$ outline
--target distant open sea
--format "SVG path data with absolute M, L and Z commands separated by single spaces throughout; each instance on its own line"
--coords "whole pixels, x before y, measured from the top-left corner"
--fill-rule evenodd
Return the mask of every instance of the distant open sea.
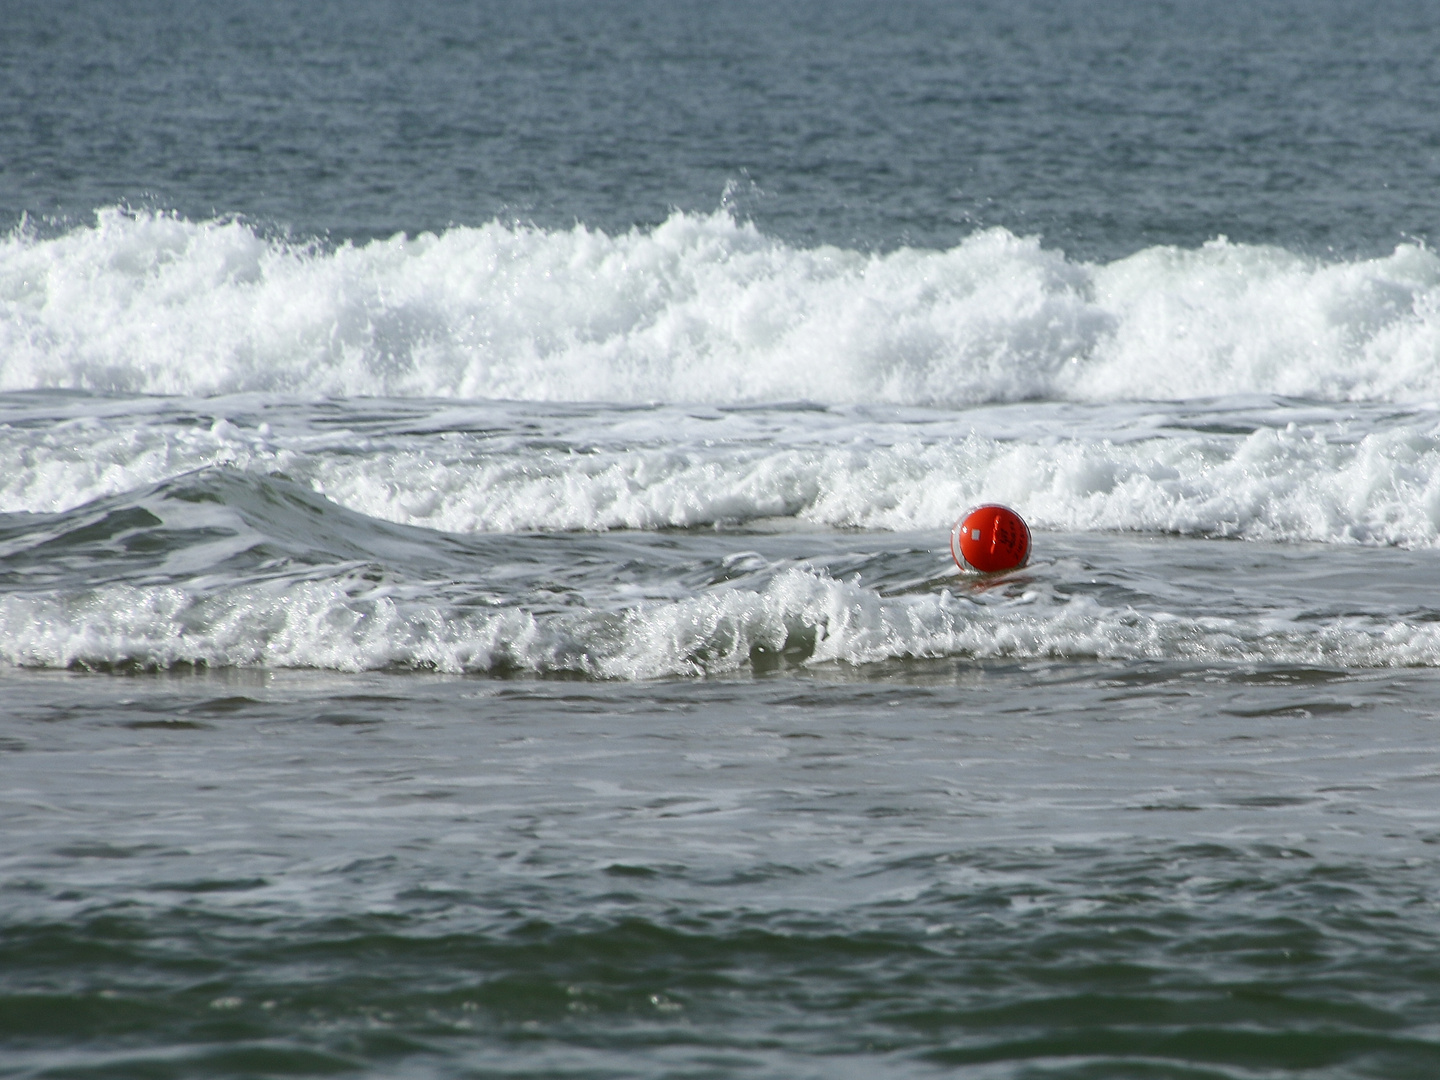
M 0 1079 L 99 1080 L 302 1077 L 749 1080 L 1213 1080 L 1440 1077 L 1440 254 L 1440 7 L 1399 0 L 897 2 L 54 0 L 0 3 Z M 968 506 L 1009 503 L 1033 528 L 1031 564 L 998 577 L 959 571 L 947 550 L 950 525 Z

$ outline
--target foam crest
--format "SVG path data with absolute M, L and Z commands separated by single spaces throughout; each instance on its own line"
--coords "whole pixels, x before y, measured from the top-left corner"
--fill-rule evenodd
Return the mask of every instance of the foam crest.
M 848 415 L 761 412 L 722 418 L 659 410 L 630 414 L 629 425 L 563 417 L 540 439 L 512 434 L 546 418 L 512 417 L 509 431 L 377 439 L 346 431 L 286 435 L 221 419 L 186 424 L 89 417 L 36 428 L 0 426 L 0 512 L 55 512 L 142 488 L 188 472 L 217 466 L 257 475 L 282 474 L 369 518 L 460 534 L 695 527 L 784 519 L 827 527 L 945 531 L 962 508 L 987 499 L 1013 504 L 1036 528 L 1068 531 L 1127 530 L 1270 540 L 1428 547 L 1440 544 L 1440 419 L 1429 409 L 1382 421 L 1335 419 L 1256 425 L 1233 412 L 1222 417 L 1250 433 L 1174 429 L 1163 414 L 1139 434 L 1119 424 L 1071 438 L 982 436 L 964 417 L 931 425 L 875 423 Z
M 612 236 L 581 226 L 562 232 L 494 223 L 333 249 L 266 238 L 241 222 L 203 222 L 111 209 L 98 212 L 96 224 L 50 240 L 16 233 L 0 244 L 0 389 L 76 388 L 133 393 L 203 395 L 246 391 L 564 401 L 731 403 L 784 400 L 952 405 L 1032 399 L 1173 399 L 1236 393 L 1269 393 L 1337 400 L 1412 401 L 1440 396 L 1440 259 L 1420 246 L 1401 245 L 1388 257 L 1326 263 L 1267 248 L 1215 242 L 1196 250 L 1153 248 L 1108 265 L 1079 263 L 1002 229 L 982 230 L 946 252 L 905 249 L 886 254 L 788 246 L 725 214 L 674 214 L 658 227 Z
M 1420 428 L 1400 428 L 1347 439 L 1324 427 L 1261 428 L 1246 437 L 1194 435 L 1118 442 L 1109 439 L 1001 440 L 975 434 L 929 443 L 700 448 L 693 444 L 574 454 L 468 456 L 447 462 L 432 452 L 406 451 L 375 459 L 333 458 L 318 464 L 311 480 L 327 497 L 370 516 L 458 532 L 689 527 L 784 517 L 830 527 L 946 531 L 960 509 L 987 499 L 1005 501 L 1039 528 L 1074 531 L 1131 530 L 1274 540 L 1433 546 L 1440 541 L 1440 429 L 1433 419 Z
M 1094 271 L 1094 301 L 1113 317 L 1114 333 L 1069 373 L 1067 392 L 1084 400 L 1193 398 L 1257 392 L 1316 399 L 1400 401 L 1433 397 L 1440 389 L 1440 258 L 1416 245 L 1401 245 L 1387 258 L 1327 264 L 1298 257 L 1278 248 L 1238 245 L 1219 239 L 1193 251 L 1155 247 Z
M 715 674 L 779 662 L 860 665 L 891 660 L 947 658 L 1040 658 L 1153 660 L 1201 663 L 1277 663 L 1369 667 L 1440 664 L 1440 626 L 1361 617 L 1289 622 L 1275 614 L 1244 618 L 1192 617 L 1107 608 L 1084 596 L 1062 599 L 1038 589 L 1008 600 L 987 603 L 946 591 L 893 598 L 804 568 L 782 570 L 764 590 L 718 588 L 678 601 L 647 604 L 621 611 L 536 615 L 519 607 L 474 613 L 354 579 L 257 584 L 213 594 L 181 586 L 114 585 L 75 593 L 13 593 L 0 597 L 0 660 L 17 666 L 166 669 L 177 665 L 307 667 L 349 671 L 397 667 L 458 672 L 571 672 L 599 678 L 636 679 Z

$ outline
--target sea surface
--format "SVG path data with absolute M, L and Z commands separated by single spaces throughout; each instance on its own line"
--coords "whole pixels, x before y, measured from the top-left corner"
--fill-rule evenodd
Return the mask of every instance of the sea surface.
M 1440 1076 L 1440 254 L 1440 10 L 1403 1 L 983 2 L 87 2 L 0 5 L 0 1079 L 265 1078 L 1237 1080 Z M 952 521 L 988 500 L 1013 505 L 1034 531 L 1030 565 L 992 577 L 960 570 L 947 550 Z

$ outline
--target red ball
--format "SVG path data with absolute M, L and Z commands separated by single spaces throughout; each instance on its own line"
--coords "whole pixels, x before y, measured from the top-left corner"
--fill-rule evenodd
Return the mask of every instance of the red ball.
M 1030 552 L 1030 531 L 1023 519 L 1007 506 L 988 504 L 973 508 L 953 527 L 951 539 L 952 555 L 960 569 L 970 568 L 988 573 L 1013 569 L 1024 565 Z

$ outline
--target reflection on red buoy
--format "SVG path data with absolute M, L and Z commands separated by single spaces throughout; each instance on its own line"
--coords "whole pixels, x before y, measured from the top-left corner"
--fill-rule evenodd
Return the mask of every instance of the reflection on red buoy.
M 1016 512 L 1002 505 L 986 504 L 970 510 L 952 529 L 951 554 L 961 569 L 971 568 L 982 572 L 999 572 L 1023 566 L 1028 559 L 1030 548 L 1030 534 L 1028 526 Z

